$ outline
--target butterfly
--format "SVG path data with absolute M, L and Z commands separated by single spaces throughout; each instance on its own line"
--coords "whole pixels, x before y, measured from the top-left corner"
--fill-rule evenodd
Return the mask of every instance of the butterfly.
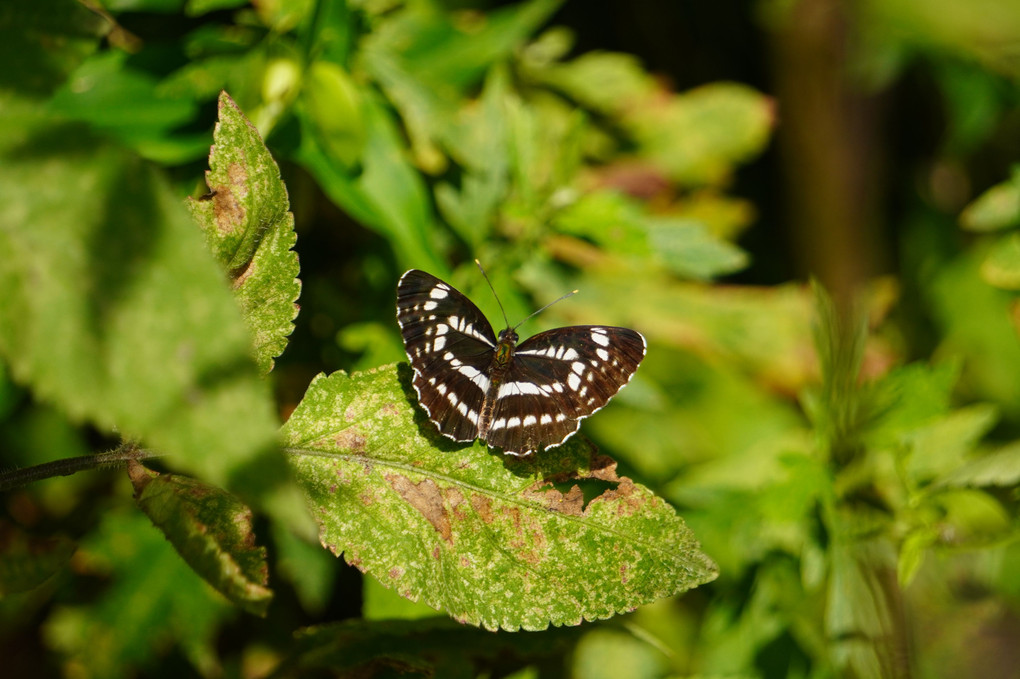
M 426 272 L 412 268 L 401 277 L 397 286 L 397 317 L 407 355 L 414 373 L 413 385 L 421 405 L 441 434 L 461 443 L 480 439 L 508 454 L 524 456 L 541 449 L 560 445 L 578 430 L 581 420 L 602 408 L 630 380 L 646 353 L 646 341 L 640 333 L 627 328 L 593 325 L 563 327 L 536 334 L 518 345 L 516 329 L 508 326 L 497 335 L 478 307 L 454 287 Z

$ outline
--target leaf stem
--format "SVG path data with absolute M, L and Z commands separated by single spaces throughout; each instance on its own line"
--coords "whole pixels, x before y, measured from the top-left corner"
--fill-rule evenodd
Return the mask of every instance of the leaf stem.
M 123 466 L 129 461 L 147 459 L 161 456 L 163 453 L 140 448 L 134 442 L 128 442 L 108 452 L 63 459 L 20 469 L 0 471 L 0 492 L 12 490 L 36 481 L 59 476 L 67 476 L 80 471 Z

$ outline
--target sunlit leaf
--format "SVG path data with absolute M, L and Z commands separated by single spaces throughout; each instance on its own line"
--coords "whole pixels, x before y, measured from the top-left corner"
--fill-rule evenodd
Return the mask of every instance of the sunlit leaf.
M 983 279 L 992 285 L 1008 290 L 1020 290 L 1020 233 L 1013 233 L 1004 237 L 993 245 L 981 267 L 981 274 Z
M 950 473 L 958 467 L 978 442 L 995 424 L 998 419 L 998 410 L 994 406 L 977 405 L 955 411 L 949 415 L 911 433 L 903 438 L 912 446 L 906 462 L 906 470 L 913 482 L 925 482 Z
M 584 196 L 556 216 L 555 223 L 561 231 L 590 239 L 617 255 L 633 255 L 645 261 L 657 260 L 674 273 L 687 278 L 701 280 L 736 271 L 745 265 L 746 257 L 737 247 L 712 237 L 702 224 L 694 220 L 660 217 L 647 214 L 639 202 L 614 192 L 594 192 Z
M 298 153 L 298 158 L 318 180 L 329 197 L 359 222 L 389 238 L 403 267 L 417 266 L 443 276 L 446 266 L 435 253 L 429 232 L 434 220 L 424 181 L 403 156 L 405 148 L 391 117 L 373 96 L 361 96 L 362 114 L 365 127 L 366 141 L 361 160 L 364 169 L 357 174 L 341 167 L 325 153 L 312 128 Z
M 220 119 L 216 127 L 206 180 L 211 193 L 199 200 L 189 199 L 190 211 L 205 233 L 207 243 L 231 279 L 233 289 L 253 338 L 254 354 L 262 375 L 272 371 L 274 360 L 285 349 L 298 309 L 295 303 L 300 293 L 298 256 L 292 249 L 296 242 L 293 215 L 289 212 L 288 196 L 277 166 L 255 129 L 225 92 L 219 102 Z
M 992 486 L 1009 487 L 1020 483 L 1020 443 L 1013 443 L 986 455 L 965 462 L 937 480 L 937 484 L 958 487 L 979 487 Z
M 351 376 L 340 373 L 316 379 L 283 430 L 284 438 L 300 483 L 304 486 L 320 526 L 322 544 L 407 597 L 444 610 L 458 620 L 494 629 L 536 629 L 603 618 L 694 587 L 715 577 L 715 567 L 700 551 L 688 528 L 665 501 L 615 471 L 615 464 L 598 455 L 580 438 L 531 458 L 517 459 L 487 451 L 484 445 L 454 446 L 431 428 L 408 394 L 408 371 L 388 367 Z M 586 503 L 584 487 L 596 495 Z
M 273 592 L 267 587 L 268 577 L 265 548 L 256 545 L 251 510 L 233 496 L 218 488 L 184 476 L 154 473 L 134 461 L 128 468 L 138 505 L 163 533 L 185 561 L 214 588 L 235 604 L 252 613 L 264 616 Z
M 968 205 L 960 215 L 960 222 L 964 229 L 981 232 L 1000 230 L 1020 225 L 1020 175 L 1012 179 L 989 188 Z
M 1016 417 L 1020 412 L 1020 345 L 1011 317 L 1011 304 L 1015 296 L 990 286 L 979 277 L 978 268 L 985 255 L 979 250 L 974 250 L 947 263 L 939 269 L 926 292 L 932 303 L 933 313 L 939 329 L 940 353 L 958 356 L 962 362 L 960 390 L 964 393 L 978 393 L 982 400 L 996 402 L 1007 416 Z
M 302 102 L 316 134 L 326 154 L 346 166 L 354 166 L 359 159 L 365 144 L 365 130 L 362 114 L 361 96 L 350 75 L 337 64 L 317 60 L 312 65 L 305 77 L 302 93 Z
M 992 495 L 983 491 L 969 488 L 960 488 L 943 491 L 933 499 L 943 512 L 943 517 L 940 523 L 940 542 L 955 547 L 986 545 L 1009 538 L 1012 518 L 1003 505 Z

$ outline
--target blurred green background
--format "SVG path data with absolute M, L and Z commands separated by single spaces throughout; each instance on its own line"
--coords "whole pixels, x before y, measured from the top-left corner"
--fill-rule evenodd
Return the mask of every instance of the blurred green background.
M 749 2 L 540 0 L 518 3 L 418 0 L 115 0 L 92 2 L 8 0 L 0 13 L 0 142 L 9 172 L 0 230 L 11 243 L 27 232 L 46 244 L 52 226 L 132 201 L 124 178 L 149 175 L 175 199 L 203 195 L 218 94 L 225 89 L 257 127 L 281 169 L 295 220 L 302 289 L 294 333 L 269 378 L 281 420 L 293 410 L 314 374 L 403 361 L 394 308 L 395 282 L 407 268 L 423 268 L 464 290 L 495 323 L 500 311 L 472 262 L 481 259 L 513 323 L 569 289 L 581 292 L 524 324 L 521 335 L 573 322 L 632 326 L 649 338 L 649 354 L 630 387 L 581 429 L 628 474 L 671 501 L 720 568 L 718 581 L 610 621 L 550 632 L 472 661 L 455 626 L 364 628 L 374 644 L 403 653 L 399 671 L 422 676 L 609 677 L 1015 677 L 1020 620 L 1020 551 L 1016 517 L 1020 474 L 1020 244 L 1020 3 L 1010 0 L 780 0 Z M 261 518 L 255 529 L 268 547 L 274 602 L 265 620 L 241 614 L 208 588 L 131 504 L 131 486 L 120 471 L 99 471 L 50 480 L 2 495 L 0 650 L 7 676 L 263 676 L 297 649 L 292 634 L 310 625 L 429 616 L 320 549 Z M 0 466 L 13 469 L 114 446 L 115 418 L 99 419 L 41 378 L 49 359 L 43 350 L 21 371 L 27 353 L 62 343 L 58 322 L 0 356 Z M 71 312 L 16 305 L 22 281 L 0 275 L 4 328 L 15 334 L 19 318 Z M 11 585 L 45 557 L 57 573 L 32 589 Z M 104 241 L 139 245 L 127 221 Z M 811 277 L 830 292 L 834 306 L 814 300 Z M 385 663 L 361 668 L 371 677 L 399 670 Z M 102 303 L 82 317 L 101 325 Z

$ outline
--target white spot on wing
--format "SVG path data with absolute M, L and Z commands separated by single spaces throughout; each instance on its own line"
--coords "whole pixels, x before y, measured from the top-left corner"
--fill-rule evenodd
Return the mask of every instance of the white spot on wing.
M 567 378 L 568 385 L 572 390 L 576 391 L 580 385 L 580 379 L 575 373 L 570 373 Z
M 421 306 L 425 311 L 429 311 L 434 309 L 438 306 L 437 302 L 433 301 L 427 301 Z
M 438 351 L 442 349 L 445 345 L 446 341 L 446 337 L 438 336 L 434 341 L 434 351 Z
M 596 353 L 600 359 L 604 361 L 608 361 L 610 357 L 609 352 L 602 348 L 596 349 Z
M 448 292 L 444 289 L 438 286 L 431 290 L 430 297 L 434 299 L 442 299 L 448 297 Z
M 608 335 L 604 334 L 604 330 L 600 329 L 592 329 L 591 335 L 591 339 L 597 344 L 603 347 L 609 346 L 610 342 Z
M 543 390 L 537 385 L 530 382 L 507 382 L 501 385 L 497 394 L 497 398 L 505 397 L 510 395 L 523 394 L 543 395 Z
M 530 426 L 536 424 L 538 420 L 534 415 L 528 415 L 523 418 L 523 426 Z

